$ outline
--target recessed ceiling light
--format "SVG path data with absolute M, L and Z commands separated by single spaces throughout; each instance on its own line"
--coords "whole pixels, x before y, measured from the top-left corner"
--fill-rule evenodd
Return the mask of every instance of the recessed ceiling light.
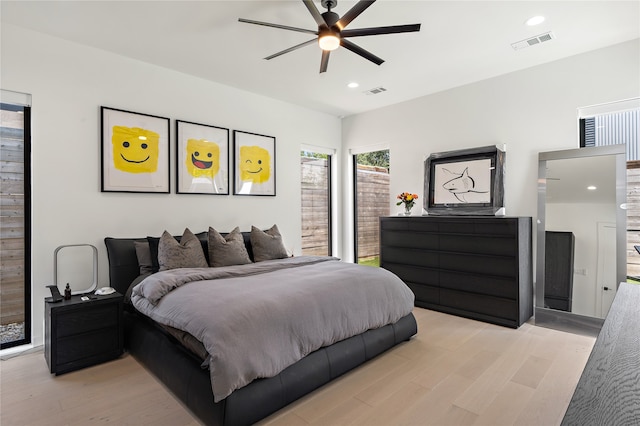
M 545 18 L 544 16 L 535 16 L 530 18 L 524 23 L 529 26 L 534 26 L 544 22 Z
M 590 190 L 596 190 L 597 188 L 596 186 L 590 185 L 592 186 L 588 186 L 587 189 Z
M 350 82 L 349 84 L 348 82 L 348 87 L 351 88 L 355 88 L 359 87 L 359 84 L 356 82 Z

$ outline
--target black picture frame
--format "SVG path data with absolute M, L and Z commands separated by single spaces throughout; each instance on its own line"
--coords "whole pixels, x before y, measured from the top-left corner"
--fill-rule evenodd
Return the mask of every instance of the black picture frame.
M 169 144 L 170 122 L 169 118 L 101 106 L 101 192 L 170 193 L 170 148 Z
M 237 130 L 233 130 L 234 172 L 234 186 L 233 195 L 276 196 L 276 137 Z
M 424 161 L 424 191 L 423 206 L 428 215 L 504 215 L 504 190 L 505 152 L 496 146 L 485 146 L 469 149 L 436 153 L 432 154 Z
M 230 131 L 226 128 L 180 120 L 176 120 L 176 193 L 183 194 L 229 195 L 229 137 Z

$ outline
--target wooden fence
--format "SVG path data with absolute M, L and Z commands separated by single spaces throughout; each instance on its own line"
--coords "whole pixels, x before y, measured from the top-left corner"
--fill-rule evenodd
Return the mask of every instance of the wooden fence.
M 329 219 L 328 162 L 324 159 L 301 157 L 301 176 L 302 224 L 302 254 L 307 255 L 328 255 L 329 243 L 329 228 L 328 230 Z
M 301 161 L 302 171 L 302 253 L 312 255 L 326 255 L 329 240 L 328 229 L 328 209 L 329 203 L 327 187 L 328 177 L 327 160 L 302 157 Z M 389 215 L 389 172 L 384 168 L 362 165 L 358 165 L 357 175 L 358 189 L 357 195 L 358 205 L 358 250 L 359 258 L 365 258 L 379 256 L 379 217 Z
M 379 216 L 388 216 L 390 212 L 389 204 L 390 200 L 390 175 L 386 168 L 362 165 L 358 165 L 357 172 L 357 233 L 358 237 L 357 244 L 358 259 L 374 257 L 379 255 Z
M 640 161 L 631 161 L 627 163 L 627 243 L 626 247 L 627 257 L 627 275 L 636 277 L 640 276 L 640 254 L 634 248 L 635 245 L 640 245 Z
M 0 195 L 0 325 L 24 322 L 25 318 L 25 275 L 24 266 L 25 262 L 24 239 L 24 150 L 21 115 L 6 111 L 2 111 L 0 134 L 0 162 L 1 182 Z

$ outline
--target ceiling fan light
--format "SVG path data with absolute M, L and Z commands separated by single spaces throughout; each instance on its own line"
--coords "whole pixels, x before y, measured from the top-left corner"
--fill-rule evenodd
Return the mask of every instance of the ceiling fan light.
M 340 45 L 340 39 L 334 34 L 327 34 L 319 37 L 318 42 L 321 49 L 327 51 L 331 51 L 337 49 Z

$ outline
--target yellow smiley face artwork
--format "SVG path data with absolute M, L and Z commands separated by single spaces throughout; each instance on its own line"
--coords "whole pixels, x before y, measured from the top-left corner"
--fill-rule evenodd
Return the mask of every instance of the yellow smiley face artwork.
M 218 173 L 220 165 L 220 149 L 218 144 L 202 139 L 188 139 L 186 147 L 186 159 L 185 161 L 187 170 L 193 177 L 207 177 L 211 179 Z
M 249 181 L 257 184 L 266 182 L 271 178 L 270 162 L 271 160 L 269 151 L 267 149 L 257 146 L 240 146 L 240 159 L 239 163 L 240 173 L 240 177 L 242 181 Z
M 159 151 L 159 134 L 152 131 L 135 127 L 133 128 L 122 126 L 113 126 L 112 138 L 114 167 L 121 171 L 131 173 L 153 173 L 157 171 Z

